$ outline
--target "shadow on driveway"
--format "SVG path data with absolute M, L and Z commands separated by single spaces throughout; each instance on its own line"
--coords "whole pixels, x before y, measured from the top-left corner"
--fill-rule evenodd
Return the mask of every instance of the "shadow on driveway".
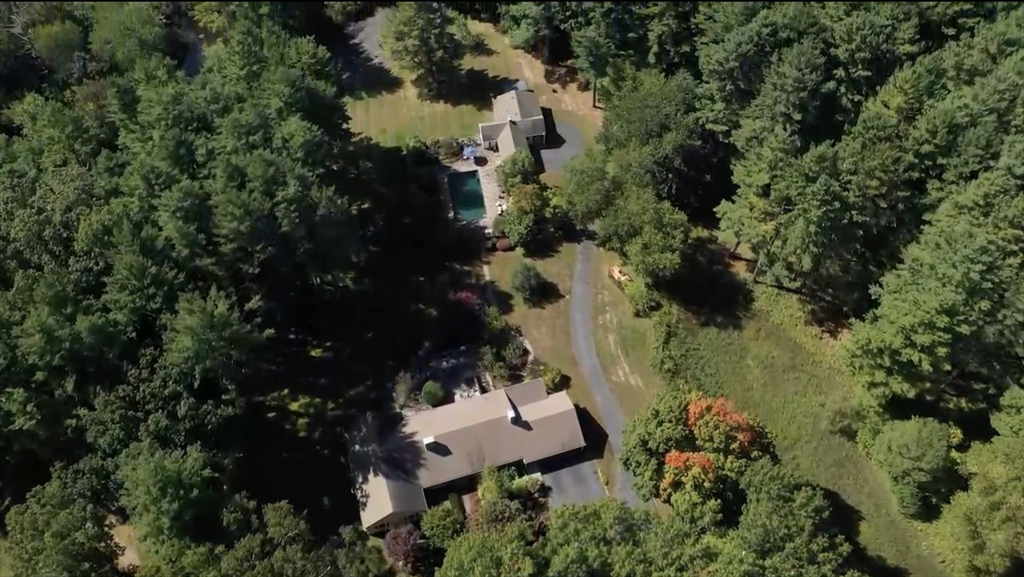
M 566 163 L 577 155 L 582 154 L 585 146 L 581 132 L 568 122 L 557 122 L 557 113 L 549 108 L 541 107 L 545 118 L 546 132 L 546 143 L 539 152 L 544 172 L 563 172 Z
M 608 438 L 602 427 L 587 409 L 578 407 L 577 411 L 581 426 L 587 445 L 583 449 L 551 458 L 537 464 L 537 468 L 542 474 L 543 480 L 550 490 L 549 494 L 550 504 L 552 508 L 568 504 L 586 504 L 608 496 L 598 473 L 597 461 L 604 453 Z

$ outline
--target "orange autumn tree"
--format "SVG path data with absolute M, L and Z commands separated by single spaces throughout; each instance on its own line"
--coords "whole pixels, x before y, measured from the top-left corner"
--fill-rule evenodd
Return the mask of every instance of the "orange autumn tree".
M 762 439 L 762 431 L 744 414 L 735 409 L 731 402 L 723 397 L 712 398 L 695 396 L 690 399 L 687 409 L 687 426 L 693 433 L 698 445 L 710 451 L 744 457 L 749 457 L 763 448 L 758 441 Z
M 645 499 L 656 498 L 665 502 L 672 502 L 672 497 L 685 487 L 689 493 L 714 498 L 728 491 L 749 463 L 771 454 L 770 440 L 761 426 L 747 415 L 739 411 L 725 398 L 708 396 L 676 390 L 663 392 L 649 408 L 630 423 L 624 434 L 622 464 L 634 475 L 637 494 Z
M 668 503 L 672 497 L 684 484 L 698 493 L 709 494 L 714 491 L 717 476 L 714 462 L 706 453 L 671 450 L 664 458 L 664 476 L 659 486 L 659 498 Z

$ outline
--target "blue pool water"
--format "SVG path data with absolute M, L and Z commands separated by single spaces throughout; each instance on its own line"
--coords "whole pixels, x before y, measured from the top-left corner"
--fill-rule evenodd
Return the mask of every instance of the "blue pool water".
M 449 193 L 457 216 L 466 221 L 472 221 L 481 220 L 486 216 L 486 212 L 482 187 L 478 172 L 474 171 L 449 173 L 447 177 Z

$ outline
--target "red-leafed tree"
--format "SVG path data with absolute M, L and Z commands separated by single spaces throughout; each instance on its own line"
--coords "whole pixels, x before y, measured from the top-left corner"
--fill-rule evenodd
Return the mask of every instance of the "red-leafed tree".
M 384 541 L 385 549 L 390 560 L 406 570 L 415 571 L 422 557 L 423 544 L 419 530 L 411 524 L 407 524 L 391 530 L 386 535 Z
M 668 503 L 684 485 L 692 492 L 712 497 L 734 484 L 750 462 L 771 454 L 770 442 L 764 430 L 752 419 L 738 410 L 726 399 L 699 395 L 676 390 L 663 393 L 647 411 L 632 421 L 625 432 L 622 464 L 636 477 L 635 488 L 642 498 L 657 498 Z
M 659 485 L 659 498 L 666 502 L 670 502 L 672 497 L 684 484 L 699 493 L 709 495 L 714 492 L 718 477 L 715 464 L 709 455 L 703 452 L 692 452 L 673 450 L 666 454 L 664 461 L 665 465 L 662 481 Z
M 760 449 L 757 442 L 762 434 L 746 415 L 736 410 L 730 401 L 722 397 L 713 398 L 695 397 L 690 400 L 687 410 L 687 426 L 693 433 L 698 445 L 708 451 L 739 456 L 747 456 Z

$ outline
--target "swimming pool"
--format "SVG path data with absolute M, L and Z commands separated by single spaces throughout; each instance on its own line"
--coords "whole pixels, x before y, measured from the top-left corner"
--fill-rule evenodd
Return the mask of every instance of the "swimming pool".
M 486 212 L 482 187 L 478 172 L 474 170 L 465 172 L 454 172 L 447 175 L 449 193 L 457 216 L 466 221 L 474 221 L 481 220 L 486 216 Z

